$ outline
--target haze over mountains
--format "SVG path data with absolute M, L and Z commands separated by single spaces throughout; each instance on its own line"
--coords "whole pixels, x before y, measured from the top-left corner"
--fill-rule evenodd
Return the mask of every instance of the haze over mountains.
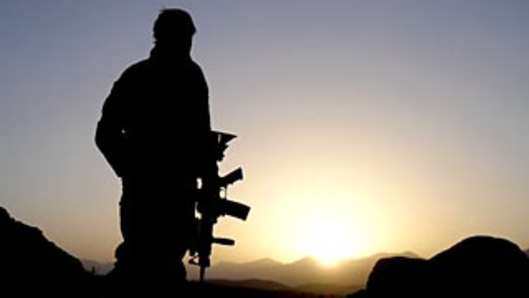
M 399 256 L 404 256 L 412 258 L 419 256 L 409 252 L 398 254 L 382 253 L 363 258 L 347 260 L 333 266 L 322 265 L 319 261 L 311 257 L 306 257 L 291 263 L 282 263 L 269 258 L 263 258 L 255 261 L 243 263 L 229 262 L 220 262 L 207 269 L 205 277 L 209 280 L 220 280 L 243 281 L 256 280 L 273 282 L 278 287 L 284 286 L 292 288 L 302 288 L 325 284 L 348 289 L 354 289 L 362 287 L 366 284 L 369 273 L 378 259 L 386 257 Z M 87 270 L 94 270 L 99 274 L 105 274 L 113 268 L 112 263 L 100 263 L 88 260 L 82 260 L 83 264 Z M 198 280 L 198 267 L 189 265 L 187 269 L 190 280 Z
M 348 260 L 334 266 L 328 266 L 322 265 L 317 259 L 310 257 L 304 258 L 292 263 L 288 263 L 284 264 L 268 258 L 261 259 L 253 262 L 245 263 L 222 262 L 215 265 L 208 269 L 207 273 L 207 277 L 211 279 L 229 279 L 234 280 L 257 279 L 274 281 L 282 283 L 288 286 L 295 287 L 310 284 L 323 284 L 347 285 L 351 286 L 364 285 L 367 280 L 368 275 L 377 260 L 382 257 L 386 257 L 391 256 L 388 254 L 379 254 L 364 258 Z M 192 274 L 198 272 L 194 268 L 190 268 L 190 278 L 197 278 Z M 411 253 L 402 253 L 403 256 L 416 257 Z
M 291 263 L 282 263 L 270 258 L 263 258 L 255 261 L 242 263 L 230 262 L 219 262 L 206 270 L 206 279 L 214 283 L 231 286 L 263 289 L 279 291 L 294 290 L 309 293 L 322 293 L 322 294 L 343 296 L 348 293 L 354 292 L 364 287 L 369 275 L 377 260 L 387 257 L 402 256 L 413 258 L 419 257 L 411 252 L 399 254 L 382 253 L 363 258 L 347 260 L 333 266 L 322 265 L 319 261 L 311 257 L 306 257 Z M 112 263 L 100 263 L 83 259 L 83 264 L 87 270 L 94 270 L 99 274 L 105 274 L 113 268 Z M 198 267 L 189 265 L 187 269 L 190 280 L 198 280 L 199 271 Z
M 249 262 L 244 263 L 230 262 L 221 262 L 214 265 L 207 270 L 207 278 L 214 279 L 243 280 L 259 279 L 279 282 L 287 286 L 295 287 L 306 284 L 315 283 L 321 283 L 322 279 L 334 284 L 355 285 L 363 285 L 367 280 L 368 276 L 376 261 L 382 258 L 394 256 L 404 256 L 412 258 L 417 258 L 421 257 L 411 252 L 407 252 L 399 254 L 381 253 L 362 258 L 346 260 L 334 266 L 329 266 L 321 265 L 316 259 L 309 257 L 304 258 L 292 263 L 282 263 L 270 258 L 264 258 Z M 99 274 L 105 274 L 112 270 L 113 264 L 84 259 L 86 260 L 81 260 L 85 268 L 89 271 L 94 271 Z M 198 278 L 198 268 L 193 266 L 188 266 L 188 273 L 190 278 L 194 280 Z M 529 258 L 529 248 L 524 251 Z
M 324 266 L 313 257 L 306 257 L 291 263 L 282 263 L 270 258 L 264 258 L 247 263 L 225 262 L 218 263 L 207 269 L 206 278 L 212 283 L 232 287 L 262 289 L 277 291 L 292 291 L 308 293 L 316 293 L 343 297 L 361 290 L 367 286 L 369 277 L 378 261 L 385 259 L 400 259 L 425 260 L 410 251 L 398 254 L 381 253 L 362 258 L 346 260 L 333 266 Z M 111 270 L 113 264 L 105 264 L 83 261 L 84 267 L 93 266 L 99 273 Z M 188 265 L 188 272 L 190 280 L 198 280 L 198 267 Z M 529 258 L 529 249 L 523 251 Z
M 264 258 L 249 262 L 240 263 L 234 262 L 220 262 L 207 269 L 206 278 L 210 280 L 225 280 L 240 281 L 257 280 L 274 282 L 289 287 L 304 287 L 309 285 L 326 284 L 356 288 L 364 286 L 366 284 L 369 274 L 378 260 L 385 258 L 399 256 L 411 258 L 421 258 L 412 252 L 404 252 L 399 254 L 381 253 L 362 258 L 345 260 L 333 266 L 329 266 L 323 265 L 314 258 L 310 257 L 306 257 L 291 263 L 285 263 L 279 262 L 270 258 Z M 105 274 L 114 268 L 112 263 L 103 263 L 90 260 L 82 260 L 84 267 L 90 271 L 94 271 L 99 274 Z M 187 269 L 190 280 L 198 280 L 198 267 L 194 266 L 188 265 Z M 529 248 L 523 251 L 529 256 Z
M 398 254 L 381 253 L 362 258 L 345 260 L 335 265 L 329 266 L 323 265 L 316 259 L 312 257 L 306 257 L 291 263 L 285 263 L 279 262 L 270 258 L 264 258 L 249 262 L 220 262 L 207 269 L 207 279 L 218 279 L 241 280 L 257 279 L 275 281 L 293 287 L 313 283 L 327 283 L 347 285 L 356 284 L 364 284 L 367 280 L 367 276 L 377 260 L 384 257 L 403 256 L 414 258 L 419 256 L 411 252 L 406 252 Z M 112 263 L 104 263 L 91 260 L 82 260 L 84 267 L 90 271 L 94 271 L 99 274 L 105 274 L 114 268 Z M 187 267 L 189 278 L 194 280 L 198 278 L 198 267 L 189 265 Z

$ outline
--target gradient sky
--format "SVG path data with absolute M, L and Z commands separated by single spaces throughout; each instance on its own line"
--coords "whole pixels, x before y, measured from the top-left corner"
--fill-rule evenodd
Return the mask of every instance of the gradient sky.
M 414 251 L 426 258 L 473 234 L 487 234 L 508 238 L 526 249 L 529 245 L 529 0 L 379 0 L 309 1 L 305 0 L 229 1 L 6 1 L 0 3 L 0 204 L 19 220 L 40 228 L 48 238 L 77 257 L 113 261 L 113 250 L 120 240 L 117 211 L 121 185 L 95 146 L 93 136 L 103 102 L 115 80 L 127 66 L 147 56 L 152 45 L 151 28 L 158 11 L 164 7 L 183 7 L 193 15 L 197 28 L 192 57 L 203 67 L 210 88 L 213 128 L 237 134 L 221 167 L 225 172 L 242 165 L 246 178 L 230 188 L 229 197 L 253 206 L 247 222 L 224 217 L 216 227 L 217 234 L 236 238 L 236 247 L 214 247 L 213 260 L 246 261 L 268 256 L 288 263 L 309 254 L 332 254 L 343 257 L 357 257 L 379 252 Z

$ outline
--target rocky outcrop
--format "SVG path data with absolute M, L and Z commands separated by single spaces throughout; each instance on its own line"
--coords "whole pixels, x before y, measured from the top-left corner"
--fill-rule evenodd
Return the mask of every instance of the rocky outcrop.
M 399 257 L 379 259 L 369 276 L 368 282 L 365 289 L 348 297 L 450 297 L 529 297 L 529 257 L 514 243 L 505 239 L 480 235 L 467 238 L 428 260 L 424 259 Z
M 52 242 L 46 239 L 41 230 L 13 219 L 5 209 L 0 206 L 0 296 L 7 297 L 93 297 L 97 278 L 85 270 L 79 260 L 57 246 Z

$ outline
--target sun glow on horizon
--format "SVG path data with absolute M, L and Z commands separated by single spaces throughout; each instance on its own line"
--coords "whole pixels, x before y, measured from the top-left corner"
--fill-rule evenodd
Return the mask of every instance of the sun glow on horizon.
M 334 155 L 325 155 L 314 153 L 309 157 L 301 157 L 300 155 L 283 153 L 291 161 L 295 161 L 298 157 L 305 166 L 301 168 L 284 165 L 278 173 L 274 173 L 274 182 L 263 191 L 266 197 L 277 198 L 275 220 L 266 220 L 267 234 L 278 235 L 277 239 L 271 239 L 266 245 L 271 251 L 266 253 L 289 262 L 311 256 L 323 266 L 331 267 L 347 259 L 354 259 L 373 254 L 380 244 L 384 223 L 380 218 L 380 212 L 376 209 L 380 195 L 369 179 L 361 176 L 358 167 L 351 170 L 340 167 L 345 161 Z M 303 160 L 313 161 L 308 163 Z
M 349 257 L 351 257 L 351 253 L 350 249 L 352 245 L 345 237 L 347 235 L 344 226 L 340 225 L 336 222 L 327 221 L 320 223 L 316 222 L 305 231 L 302 240 L 307 246 L 307 253 L 311 256 L 316 258 L 320 262 L 325 265 L 330 266 L 336 265 L 340 261 Z
M 363 233 L 357 229 L 347 217 L 340 216 L 339 214 L 321 213 L 316 212 L 313 217 L 307 218 L 301 224 L 297 240 L 298 251 L 303 255 L 313 257 L 323 265 L 331 267 L 336 265 L 342 261 L 361 255 L 365 252 L 366 245 Z

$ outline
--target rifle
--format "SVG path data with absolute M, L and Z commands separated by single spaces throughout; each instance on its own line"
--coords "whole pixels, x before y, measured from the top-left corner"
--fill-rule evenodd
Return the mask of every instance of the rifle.
M 200 266 L 200 282 L 204 281 L 206 269 L 211 266 L 210 256 L 212 252 L 212 245 L 215 244 L 233 246 L 236 242 L 232 239 L 219 237 L 215 237 L 213 231 L 219 217 L 228 215 L 245 221 L 251 208 L 244 204 L 227 199 L 227 190 L 228 186 L 238 181 L 243 179 L 243 173 L 240 167 L 224 176 L 220 176 L 218 172 L 213 177 L 209 177 L 205 180 L 201 182 L 198 191 L 196 210 L 197 215 L 195 219 L 195 233 L 189 250 L 191 258 L 189 264 Z M 215 162 L 220 162 L 224 156 L 223 152 L 228 147 L 228 143 L 237 136 L 221 132 L 213 131 L 213 141 L 212 145 L 217 157 Z

